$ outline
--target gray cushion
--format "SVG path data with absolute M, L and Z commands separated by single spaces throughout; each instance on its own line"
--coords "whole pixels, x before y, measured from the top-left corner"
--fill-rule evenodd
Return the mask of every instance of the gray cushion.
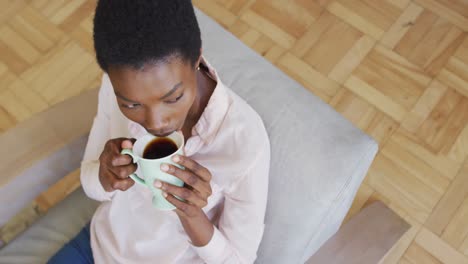
M 200 14 L 199 21 L 202 26 L 204 51 L 206 57 L 218 71 L 225 84 L 241 96 L 259 113 L 263 120 L 270 138 L 272 157 L 270 171 L 270 181 L 265 233 L 258 254 L 257 263 L 303 263 L 332 235 L 337 231 L 350 206 L 356 193 L 377 150 L 377 144 L 330 107 L 238 40 L 204 15 Z
M 50 209 L 45 216 L 41 218 L 22 234 L 0 251 L 0 264 L 17 264 L 22 263 L 27 264 L 46 263 L 49 258 L 80 231 L 91 218 L 94 212 L 97 207 L 98 203 L 86 197 L 86 196 L 81 188 L 71 194 L 63 201 L 56 206 Z
M 265 232 L 258 254 L 258 263 L 302 263 L 320 247 L 325 241 L 337 231 L 352 202 L 356 192 L 377 150 L 377 144 L 370 138 L 301 86 L 243 44 L 237 39 L 205 15 L 197 11 L 198 18 L 203 34 L 204 53 L 208 60 L 218 71 L 224 83 L 247 101 L 262 117 L 271 140 L 272 154 L 269 193 Z M 8 263 L 24 263 L 33 260 L 44 260 L 59 248 L 59 244 L 72 237 L 83 226 L 93 207 L 81 192 L 75 193 L 22 236 L 0 253 L 0 260 L 5 256 L 11 256 Z M 14 261 L 14 254 L 25 254 L 17 260 L 29 260 L 27 261 Z M 40 246 L 33 242 L 38 240 L 51 241 Z M 71 213 L 80 215 L 80 220 L 74 219 Z M 56 228 L 47 230 L 47 226 Z

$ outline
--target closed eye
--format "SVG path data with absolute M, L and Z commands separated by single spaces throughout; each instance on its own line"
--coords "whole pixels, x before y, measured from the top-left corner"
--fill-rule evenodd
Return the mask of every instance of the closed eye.
M 122 107 L 130 109 L 134 109 L 142 105 L 140 104 L 121 104 Z
M 183 97 L 184 93 L 182 93 L 182 94 L 173 100 L 167 101 L 165 102 L 169 104 L 174 104 L 175 103 L 181 99 Z

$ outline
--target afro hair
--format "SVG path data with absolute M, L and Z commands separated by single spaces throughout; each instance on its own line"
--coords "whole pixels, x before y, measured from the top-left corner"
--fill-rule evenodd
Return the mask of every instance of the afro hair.
M 201 43 L 201 34 L 191 0 L 98 0 L 94 20 L 94 30 L 93 35 L 97 61 L 100 67 L 107 72 L 109 66 L 128 66 L 138 70 L 148 63 L 166 62 L 171 58 L 175 57 L 190 63 L 194 66 L 200 55 Z

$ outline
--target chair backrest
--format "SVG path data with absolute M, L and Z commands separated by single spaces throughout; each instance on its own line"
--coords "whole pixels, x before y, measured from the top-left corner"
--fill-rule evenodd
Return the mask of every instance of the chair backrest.
M 197 13 L 203 36 L 204 55 L 218 71 L 224 83 L 247 101 L 261 116 L 269 134 L 272 154 L 271 158 L 269 194 L 264 235 L 258 254 L 258 263 L 302 263 L 326 241 L 338 229 L 369 166 L 377 150 L 377 144 L 369 137 L 346 120 L 330 107 L 245 45 L 215 22 L 201 12 Z

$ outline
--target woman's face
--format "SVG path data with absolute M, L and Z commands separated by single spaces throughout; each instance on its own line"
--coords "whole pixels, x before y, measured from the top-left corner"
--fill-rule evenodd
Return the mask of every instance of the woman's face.
M 139 70 L 128 67 L 109 67 L 108 73 L 116 95 L 118 104 L 122 113 L 129 119 L 141 125 L 150 133 L 157 136 L 166 136 L 174 131 L 181 130 L 187 118 L 193 111 L 192 107 L 198 95 L 196 68 L 189 63 L 186 63 L 179 59 L 175 58 L 158 64 L 146 65 L 143 69 Z

